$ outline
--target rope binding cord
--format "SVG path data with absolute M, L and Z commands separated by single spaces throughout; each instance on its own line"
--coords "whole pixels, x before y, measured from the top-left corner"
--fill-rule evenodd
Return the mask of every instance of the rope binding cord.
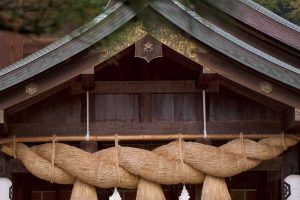
M 109 200 L 121 200 L 121 197 L 117 189 L 118 186 L 119 188 L 120 187 L 121 181 L 120 169 L 119 162 L 119 141 L 118 134 L 115 134 L 115 162 L 117 173 L 117 186 L 116 188 L 115 186 L 114 191 L 112 195 L 112 196 L 109 197 Z
M 51 181 L 49 182 L 54 183 L 55 181 L 55 176 L 54 169 L 55 163 L 56 145 L 55 147 L 56 143 L 56 135 L 53 135 L 52 142 L 52 149 L 51 164 Z
M 282 145 L 284 150 L 287 150 L 288 148 L 286 143 L 285 134 L 286 133 L 282 132 L 281 137 L 282 137 L 281 140 Z
M 179 140 L 179 144 L 178 142 L 179 150 L 180 158 L 182 174 L 182 181 L 183 187 L 180 197 L 179 195 L 179 200 L 189 200 L 190 198 L 190 196 L 187 190 L 185 185 L 186 179 L 185 169 L 184 160 L 184 154 L 183 152 L 184 150 L 182 146 L 183 142 L 182 144 L 183 137 L 182 139 L 182 134 L 180 133 L 178 134 Z
M 12 154 L 14 159 L 18 158 L 17 157 L 16 148 L 16 135 L 13 135 L 12 140 Z
M 248 157 L 246 151 L 245 143 L 244 136 L 243 132 L 240 133 L 240 138 L 242 142 L 242 146 L 243 156 L 246 163 L 247 168 L 251 168 L 248 166 L 250 166 L 248 161 Z

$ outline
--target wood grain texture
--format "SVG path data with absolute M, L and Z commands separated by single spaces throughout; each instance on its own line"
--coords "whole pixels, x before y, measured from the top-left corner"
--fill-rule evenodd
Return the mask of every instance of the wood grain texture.
M 203 130 L 203 122 L 199 121 L 188 121 L 184 122 L 180 121 L 172 122 L 167 122 L 158 121 L 154 122 L 95 122 L 90 124 L 91 135 L 121 134 L 172 134 L 185 133 L 202 134 Z M 54 134 L 63 136 L 64 135 L 85 135 L 86 123 L 16 123 L 10 125 L 11 134 L 15 134 L 19 137 L 24 136 L 28 137 L 35 136 L 51 136 Z M 279 122 L 267 121 L 233 121 L 229 122 L 219 121 L 207 122 L 207 128 L 208 134 L 238 134 L 242 132 L 246 134 L 280 134 L 281 130 L 280 131 L 281 126 Z

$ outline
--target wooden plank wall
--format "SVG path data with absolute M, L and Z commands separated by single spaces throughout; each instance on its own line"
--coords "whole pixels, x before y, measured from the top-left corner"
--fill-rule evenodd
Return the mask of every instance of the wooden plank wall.
M 91 129 L 91 134 L 120 134 L 124 133 L 129 134 L 148 134 L 171 133 L 203 133 L 202 93 L 190 93 L 186 94 L 180 93 L 178 94 L 148 94 L 145 101 L 145 94 L 92 94 L 90 103 L 91 111 L 90 115 Z M 21 136 L 50 135 L 54 134 L 71 135 L 71 134 L 78 135 L 85 133 L 86 113 L 86 108 L 85 94 L 71 95 L 64 91 L 60 93 L 33 105 L 20 112 L 16 113 L 9 117 L 11 133 Z M 267 133 L 280 133 L 281 123 L 280 112 L 241 96 L 228 89 L 221 87 L 220 93 L 208 93 L 206 105 L 207 109 L 207 123 L 208 133 L 241 133 L 239 132 L 260 134 Z

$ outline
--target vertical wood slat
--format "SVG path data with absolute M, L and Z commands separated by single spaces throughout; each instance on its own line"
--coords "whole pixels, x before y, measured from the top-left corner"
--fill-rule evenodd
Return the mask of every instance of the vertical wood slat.
M 103 95 L 96 95 L 95 98 L 95 117 L 96 121 L 139 121 L 139 98 L 137 94 L 120 94 L 114 95 L 107 94 Z
M 73 123 L 80 122 L 81 116 L 81 101 L 79 96 L 71 96 L 67 98 L 61 98 L 60 96 L 56 96 L 53 98 L 51 98 L 29 107 L 11 117 L 12 121 L 21 121 L 27 123 L 37 123 L 56 122 Z M 27 114 L 30 113 L 30 115 Z
M 143 122 L 151 122 L 152 120 L 152 94 L 148 93 L 143 93 L 139 95 L 140 99 L 139 97 L 140 103 L 139 101 L 140 111 L 140 121 Z
M 0 68 L 4 67 L 13 63 L 19 60 L 23 57 L 23 36 L 19 34 L 12 32 L 0 31 Z
M 203 119 L 202 114 L 202 98 L 200 94 L 153 94 L 152 103 L 152 115 L 154 121 L 198 121 Z
M 152 113 L 153 121 L 174 121 L 174 95 L 172 94 L 153 94 L 152 97 L 152 107 L 153 105 Z
M 220 93 L 209 93 L 210 97 L 209 104 L 209 121 L 237 120 L 257 120 L 259 119 L 264 120 L 269 119 L 267 120 L 281 121 L 280 116 L 281 116 L 279 112 L 274 110 L 259 103 L 255 102 L 236 93 L 224 87 L 220 87 Z

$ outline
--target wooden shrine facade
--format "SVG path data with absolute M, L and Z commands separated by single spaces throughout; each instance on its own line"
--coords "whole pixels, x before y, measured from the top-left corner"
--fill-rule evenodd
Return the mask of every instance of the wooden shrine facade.
M 169 135 L 181 135 L 203 138 L 204 125 L 213 146 L 220 146 L 230 139 L 239 138 L 242 132 L 245 138 L 258 139 L 281 134 L 299 136 L 300 128 L 300 68 L 299 64 L 300 46 L 300 28 L 265 10 L 251 1 L 206 1 L 195 3 L 193 9 L 179 1 L 141 1 L 135 4 L 124 1 L 116 1 L 90 23 L 36 52 L 40 46 L 36 43 L 12 39 L 16 44 L 11 43 L 5 47 L 22 48 L 23 55 L 30 55 L 14 64 L 2 58 L 1 63 L 12 64 L 0 70 L 0 145 L 11 142 L 14 135 L 19 141 L 35 143 L 50 141 L 53 135 L 74 146 L 82 145 L 77 138 L 85 138 L 88 120 L 91 140 L 98 140 L 97 137 L 119 135 L 139 138 L 157 136 L 165 137 L 163 141 L 154 137 L 148 141 L 129 140 L 119 141 L 123 147 L 127 145 L 147 149 L 151 149 L 166 143 Z M 281 199 L 281 180 L 290 173 L 299 173 L 299 144 L 280 156 L 262 163 L 251 171 L 226 179 L 233 199 Z M 71 187 L 47 183 L 31 176 L 20 161 L 1 155 L 1 176 L 11 176 L 14 184 L 14 199 L 69 199 Z M 135 56 L 136 44 L 145 37 L 162 44 L 162 56 L 148 62 Z M 179 185 L 162 187 L 167 199 L 177 199 L 180 193 Z M 192 199 L 200 199 L 201 185 L 188 186 Z M 135 190 L 121 190 L 124 199 L 135 199 Z M 96 149 L 103 149 L 113 146 L 112 141 L 98 141 Z M 113 192 L 108 189 L 98 189 L 98 197 L 105 199 Z M 40 38 L 41 43 L 51 43 L 47 39 Z M 89 106 L 87 114 L 87 90 L 89 94 Z M 203 91 L 205 91 L 205 107 L 203 110 Z M 11 57 L 21 58 L 12 52 Z M 4 45 L 0 51 L 6 51 Z

